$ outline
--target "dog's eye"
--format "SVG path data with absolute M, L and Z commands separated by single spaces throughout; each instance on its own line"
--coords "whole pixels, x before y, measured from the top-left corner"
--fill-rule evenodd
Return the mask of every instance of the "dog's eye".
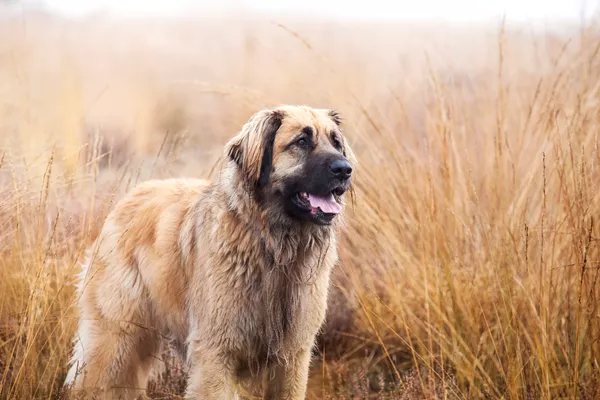
M 342 149 L 342 145 L 340 141 L 339 140 L 334 138 L 333 141 L 334 146 L 337 150 L 341 150 Z
M 297 148 L 304 149 L 308 149 L 312 146 L 312 142 L 309 137 L 303 136 L 298 138 L 297 138 L 290 142 L 286 147 L 286 149 L 292 149 Z
M 301 138 L 296 141 L 296 144 L 301 147 L 306 147 L 308 144 L 308 140 L 305 138 Z

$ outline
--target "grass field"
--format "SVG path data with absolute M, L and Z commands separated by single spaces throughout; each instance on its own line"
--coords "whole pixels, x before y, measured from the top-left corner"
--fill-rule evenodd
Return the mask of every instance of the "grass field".
M 98 18 L 66 22 L 39 13 L 0 23 L 0 399 L 58 399 L 77 319 L 73 287 L 84 249 L 91 243 L 111 205 L 133 184 L 151 177 L 206 176 L 225 143 L 255 110 L 285 102 L 337 108 L 344 116 L 346 133 L 359 159 L 356 178 L 357 194 L 341 244 L 341 263 L 336 274 L 329 315 L 310 377 L 310 398 L 477 399 L 600 399 L 600 147 L 600 34 L 591 28 L 559 35 L 509 27 L 452 27 L 393 24 L 227 18 L 203 21 L 109 21 Z M 164 357 L 167 368 L 150 390 L 153 398 L 180 399 L 184 375 L 168 354 Z

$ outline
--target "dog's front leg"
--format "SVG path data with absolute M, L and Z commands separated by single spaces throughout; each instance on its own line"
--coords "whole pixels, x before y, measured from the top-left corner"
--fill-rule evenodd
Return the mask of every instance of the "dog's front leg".
M 203 355 L 194 360 L 192 366 L 185 398 L 197 400 L 230 400 L 237 399 L 235 385 L 236 385 L 234 372 L 225 358 L 217 356 L 211 356 Z
M 298 352 L 294 358 L 286 363 L 279 364 L 273 367 L 273 370 L 268 379 L 266 392 L 264 398 L 267 400 L 305 400 L 311 354 L 310 348 L 306 348 Z

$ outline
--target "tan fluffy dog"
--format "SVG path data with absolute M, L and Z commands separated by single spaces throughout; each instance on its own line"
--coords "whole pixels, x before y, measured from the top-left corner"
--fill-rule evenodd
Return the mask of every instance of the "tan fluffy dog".
M 176 341 L 189 362 L 190 372 L 187 396 L 199 399 L 236 399 L 240 387 L 260 387 L 267 399 L 304 399 L 312 347 L 325 316 L 330 274 L 337 259 L 336 240 L 337 213 L 341 213 L 344 193 L 350 188 L 351 151 L 341 131 L 339 115 L 332 111 L 299 106 L 283 106 L 256 113 L 226 146 L 224 161 L 214 181 L 175 179 L 142 183 L 118 203 L 107 219 L 100 235 L 90 250 L 79 287 L 81 319 L 76 337 L 73 363 L 66 380 L 74 389 L 89 393 L 96 387 L 101 397 L 131 399 L 144 392 L 165 338 Z

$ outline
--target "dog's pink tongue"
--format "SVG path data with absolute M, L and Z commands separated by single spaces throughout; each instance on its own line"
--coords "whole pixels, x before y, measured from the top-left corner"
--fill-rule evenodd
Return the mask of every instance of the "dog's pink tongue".
M 310 194 L 308 194 L 308 199 L 310 203 L 313 208 L 320 208 L 324 213 L 333 214 L 337 214 L 341 212 L 341 204 L 337 203 L 332 194 L 330 193 L 328 197 L 322 197 Z

